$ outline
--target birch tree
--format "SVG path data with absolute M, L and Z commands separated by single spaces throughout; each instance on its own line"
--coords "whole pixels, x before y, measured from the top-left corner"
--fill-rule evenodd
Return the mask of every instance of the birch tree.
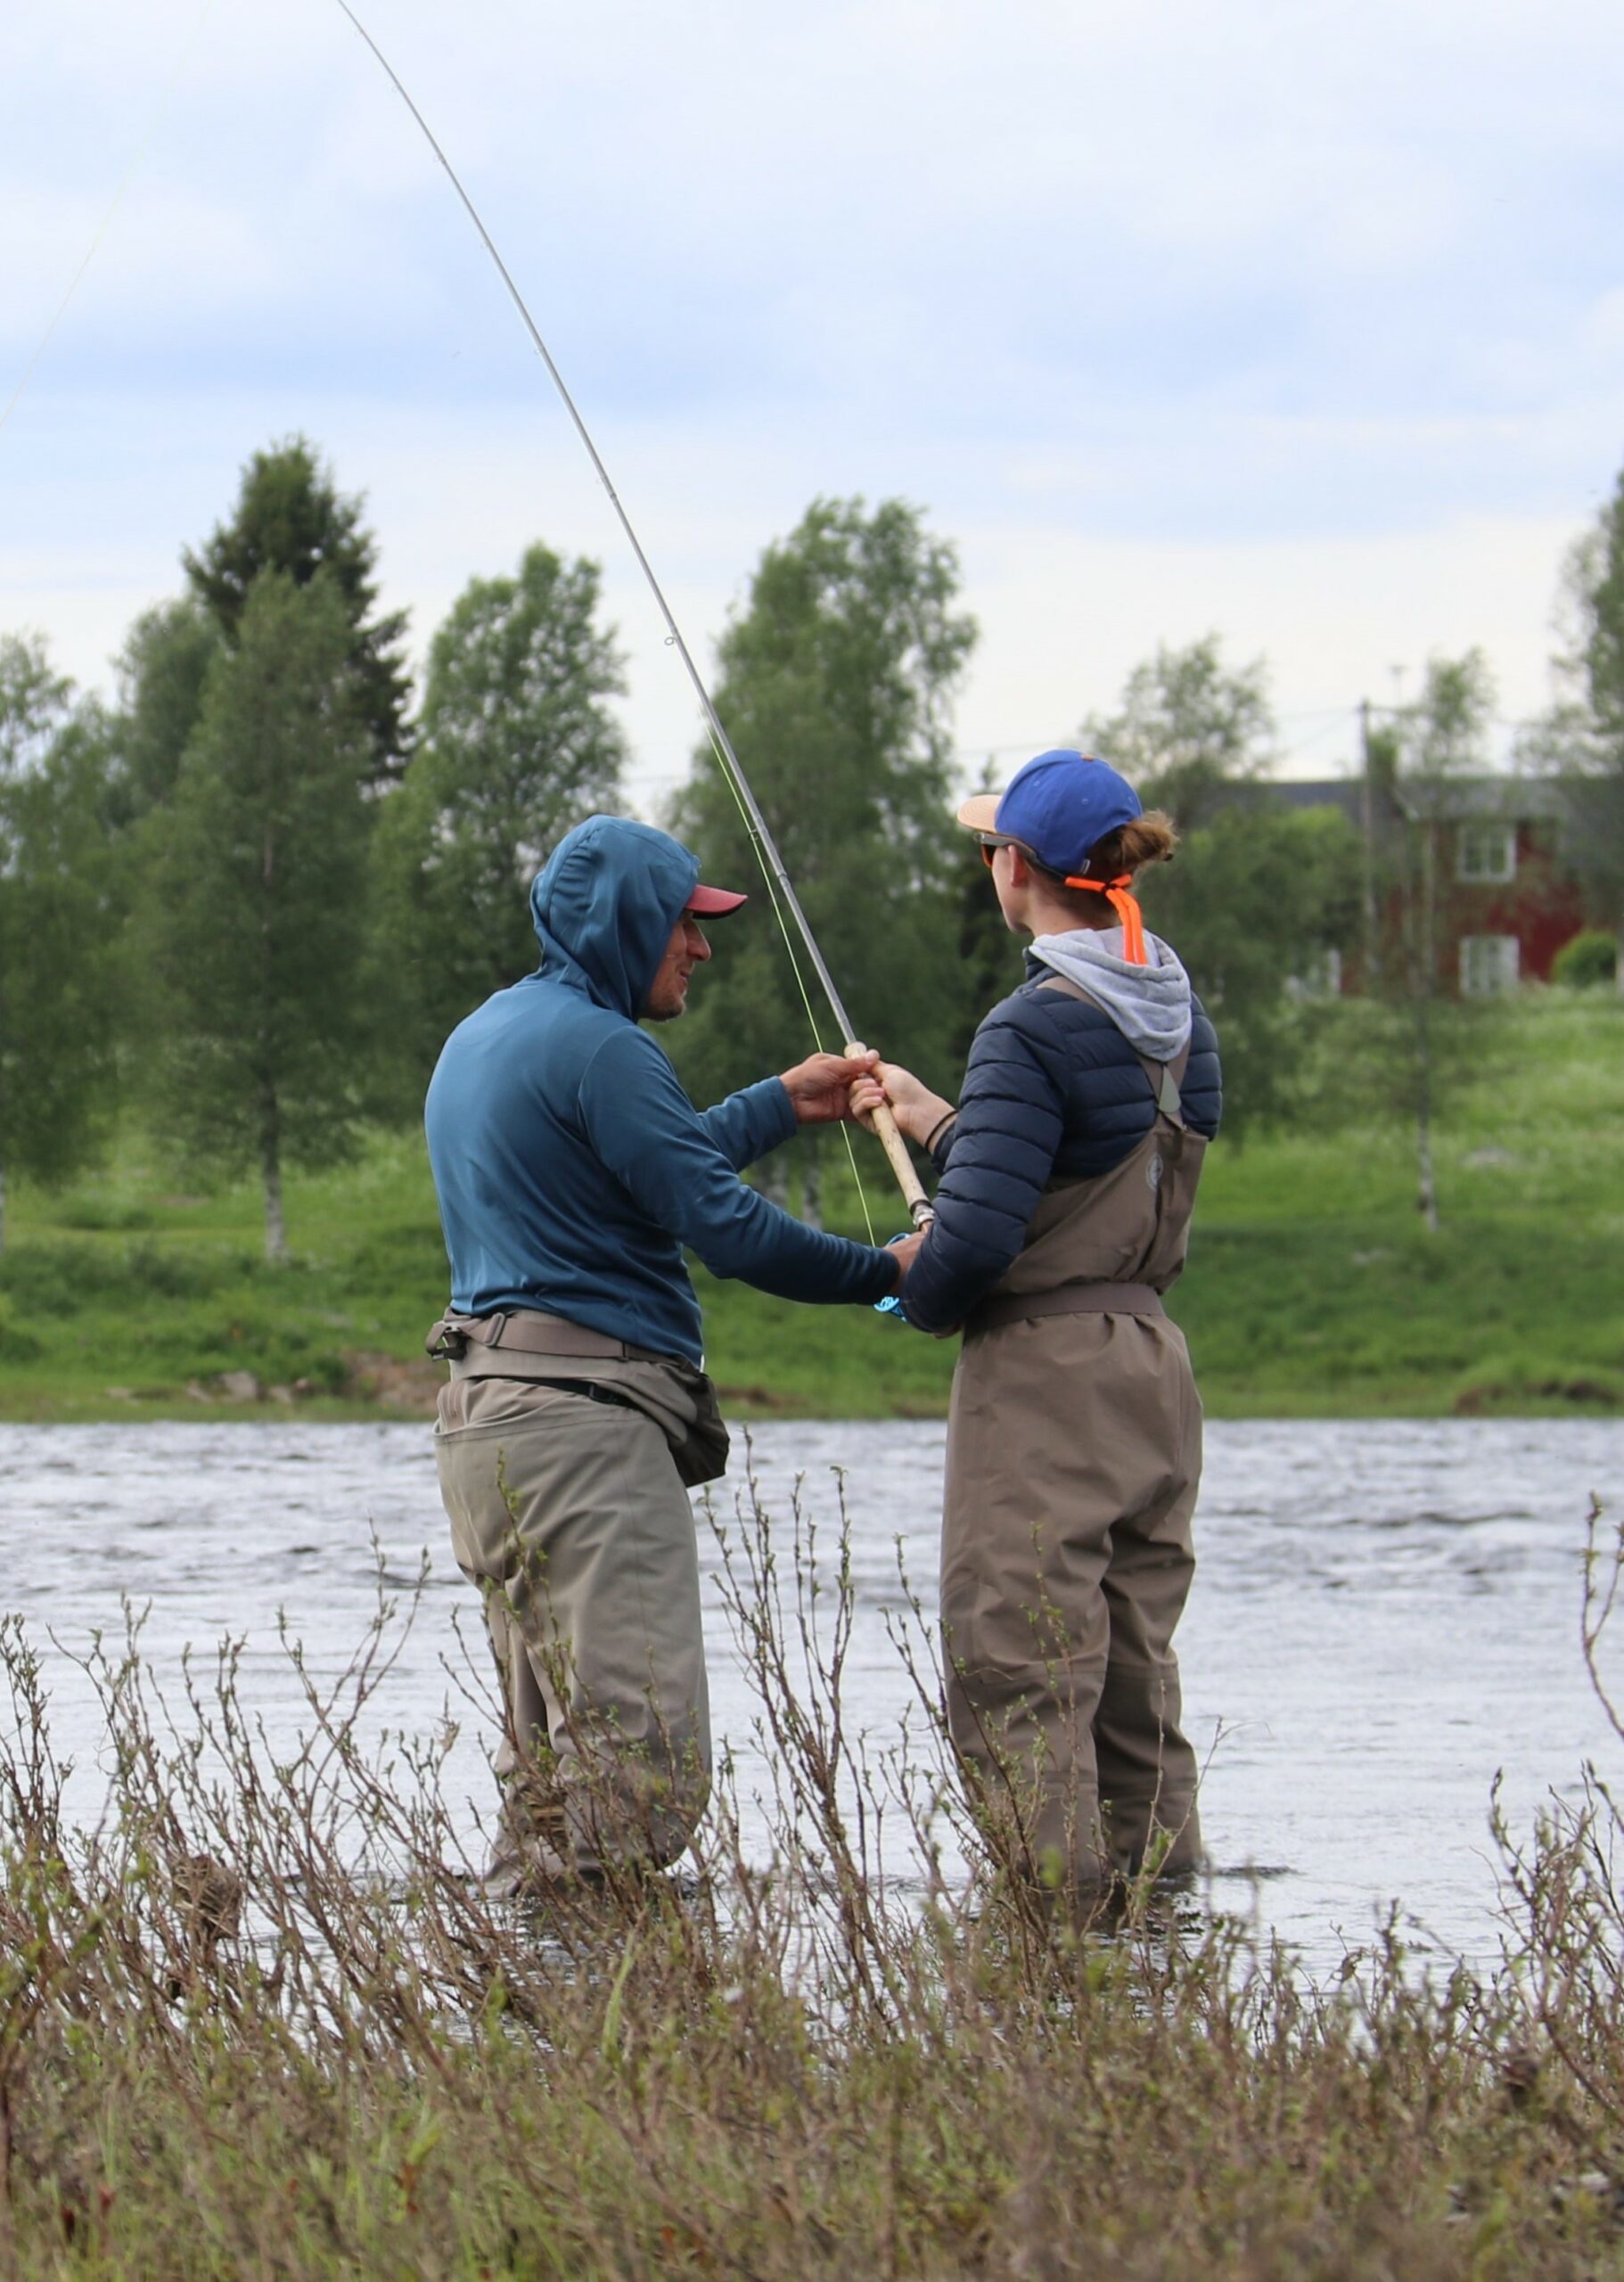
M 344 598 L 324 577 L 300 587 L 284 571 L 258 573 L 246 599 L 234 644 L 210 665 L 200 719 L 167 802 L 149 819 L 150 889 L 144 922 L 158 990 L 152 1078 L 164 1130 L 186 1155 L 229 1170 L 254 1167 L 263 1186 L 266 1255 L 275 1264 L 288 1258 L 283 1178 L 289 1166 L 317 1167 L 348 1154 L 354 1140 L 372 1022 L 362 993 L 369 805 L 363 792 L 370 722 L 353 669 Z
M 38 637 L 0 635 L 0 1247 L 4 1244 L 8 1181 L 21 1173 L 53 1185 L 70 1176 L 94 1152 L 114 1076 L 114 950 L 103 804 L 108 743 L 104 719 L 94 704 L 74 705 L 70 683 L 54 672 Z
M 115 721 L 117 738 L 116 821 L 131 825 L 170 797 L 185 749 L 200 719 L 209 671 L 226 638 L 211 613 L 194 598 L 166 600 L 141 613 L 132 625 L 116 662 L 120 698 Z
M 625 685 L 612 633 L 598 625 L 600 570 L 590 560 L 566 561 L 539 543 L 526 550 L 516 576 L 472 580 L 432 638 L 416 749 L 401 787 L 385 801 L 377 837 L 379 989 L 399 1008 L 386 1088 L 420 1108 L 421 1089 L 447 1031 L 486 997 L 534 967 L 538 952 L 528 907 L 528 886 L 558 838 L 592 812 L 615 807 L 626 756 L 625 738 L 606 702 Z
M 906 502 L 815 501 L 793 533 L 767 548 L 752 578 L 747 603 L 719 641 L 715 699 L 849 1012 L 865 1039 L 914 1066 L 934 1085 L 957 1082 L 951 1057 L 962 998 L 956 886 L 963 837 L 951 822 L 951 700 L 977 635 L 973 619 L 957 608 L 957 558 Z M 705 743 L 696 753 L 672 823 L 699 854 L 704 877 L 751 891 L 758 899 L 718 938 L 723 951 L 694 992 L 694 1010 L 669 1041 L 687 1082 L 709 1098 L 795 1060 L 812 1048 L 811 1021 L 760 879 L 748 830 Z M 812 1015 L 830 1044 L 830 1017 L 808 969 Z M 816 1192 L 816 1137 L 800 1143 Z
M 1616 937 L 1620 954 L 1614 970 L 1620 989 L 1624 992 L 1624 472 L 1593 526 L 1572 549 L 1563 572 L 1561 619 L 1568 637 L 1563 653 L 1554 661 L 1560 694 L 1555 709 L 1524 742 L 1524 759 L 1561 776 L 1574 819 L 1568 852 L 1585 880 L 1595 917 Z
M 1263 659 L 1231 670 L 1214 635 L 1182 649 L 1162 646 L 1131 671 L 1116 711 L 1085 721 L 1080 742 L 1129 776 L 1147 808 L 1169 810 L 1182 833 L 1176 861 L 1147 869 L 1140 881 L 1148 922 L 1176 948 L 1218 1029 L 1224 1066 L 1224 1129 L 1232 1141 L 1259 1121 L 1289 1121 L 1297 1112 L 1296 1082 L 1305 1013 L 1304 988 L 1351 940 L 1357 922 L 1357 841 L 1346 820 L 1333 810 L 1292 811 L 1274 800 L 1266 778 L 1276 737 Z
M 1306 1117 L 1343 1135 L 1366 1125 L 1393 1125 L 1407 1132 L 1413 1153 L 1415 1208 L 1428 1234 L 1438 1234 L 1442 1219 L 1435 1143 L 1437 1127 L 1452 1097 L 1499 1067 L 1501 1047 L 1490 1004 L 1459 1000 L 1445 989 L 1439 953 L 1446 833 L 1461 804 L 1453 792 L 1455 779 L 1486 770 L 1485 738 L 1494 695 L 1484 659 L 1475 649 L 1459 657 L 1431 660 L 1419 700 L 1395 711 L 1382 731 L 1378 759 L 1390 771 L 1399 825 L 1386 839 L 1375 883 L 1382 902 L 1397 913 L 1394 932 L 1368 994 L 1327 1004 L 1308 1040 L 1302 1075 Z
M 1457 1041 L 1465 1017 L 1443 997 L 1439 959 L 1441 835 L 1450 780 L 1486 767 L 1485 739 L 1495 696 L 1482 652 L 1474 648 L 1456 659 L 1430 659 L 1421 698 L 1398 716 L 1398 803 L 1407 825 L 1400 853 L 1404 970 L 1408 1020 L 1407 1050 L 1393 1071 L 1413 1119 L 1416 1156 L 1417 1208 L 1430 1233 L 1439 1227 L 1433 1136 L 1441 1096 L 1461 1064 Z
M 1266 662 L 1260 658 L 1235 671 L 1224 665 L 1218 636 L 1210 635 L 1180 650 L 1163 645 L 1130 672 L 1116 712 L 1088 717 L 1079 732 L 1083 749 L 1108 759 L 1133 781 L 1146 807 L 1166 809 L 1184 833 L 1210 824 L 1231 803 L 1235 784 L 1257 779 L 1267 770 L 1275 734 Z

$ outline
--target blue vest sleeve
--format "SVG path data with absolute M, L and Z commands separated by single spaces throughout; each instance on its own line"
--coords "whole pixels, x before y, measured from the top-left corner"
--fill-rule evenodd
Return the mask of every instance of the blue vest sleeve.
M 985 1022 L 972 1046 L 944 1172 L 935 1198 L 936 1218 L 909 1274 L 903 1295 L 908 1319 L 926 1331 L 948 1331 L 1000 1279 L 1020 1252 L 1040 1194 L 1052 1172 L 1064 1123 L 1064 1096 L 1026 1030 L 999 1011 Z

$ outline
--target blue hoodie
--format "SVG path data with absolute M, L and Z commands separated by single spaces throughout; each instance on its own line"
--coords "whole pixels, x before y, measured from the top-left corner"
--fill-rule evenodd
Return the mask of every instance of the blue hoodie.
M 795 1131 L 794 1110 L 778 1078 L 759 1081 L 705 1112 L 695 1112 L 660 1048 L 636 1021 L 699 874 L 695 858 L 669 835 L 628 820 L 595 816 L 566 835 L 532 885 L 530 907 L 542 952 L 540 969 L 486 1001 L 447 1040 L 429 1088 L 425 1114 L 429 1150 L 451 1268 L 453 1308 L 472 1314 L 533 1307 L 661 1353 L 701 1360 L 701 1311 L 682 1258 L 689 1245 L 715 1276 L 738 1277 L 783 1298 L 822 1302 L 875 1301 L 891 1288 L 895 1265 L 884 1253 L 803 1226 L 739 1180 L 739 1171 Z

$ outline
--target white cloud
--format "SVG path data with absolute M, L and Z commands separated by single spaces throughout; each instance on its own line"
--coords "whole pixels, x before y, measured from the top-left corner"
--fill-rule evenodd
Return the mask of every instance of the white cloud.
M 1316 774 L 1338 757 L 1333 731 L 1295 717 L 1343 711 L 1342 759 L 1352 751 L 1352 713 L 1361 697 L 1390 702 L 1395 666 L 1406 670 L 1412 693 L 1426 656 L 1482 645 L 1496 667 L 1502 713 L 1523 717 L 1548 702 L 1549 621 L 1560 563 L 1573 531 L 1563 519 L 1472 518 L 1430 530 L 1334 541 L 1264 541 L 1225 546 L 1093 541 L 1019 522 L 981 533 L 965 555 L 971 593 L 980 603 L 984 632 L 975 680 L 959 713 L 961 743 L 972 750 L 1073 734 L 1085 712 L 1111 710 L 1130 668 L 1163 641 L 1176 646 L 1218 632 L 1233 664 L 1266 657 L 1285 753 Z
M 1391 662 L 1481 640 L 1513 711 L 1538 703 L 1554 563 L 1624 450 L 1624 300 L 1616 259 L 1624 69 L 1612 0 L 1331 0 L 1319 6 L 1184 0 L 836 0 L 811 12 L 725 0 L 677 12 L 640 0 L 542 12 L 486 0 L 370 0 L 363 12 L 463 172 L 558 355 L 701 653 L 760 548 L 819 491 L 909 495 L 958 541 L 986 640 L 962 710 L 967 744 L 1067 730 L 1157 641 L 1223 629 L 1236 656 L 1268 652 L 1283 711 L 1379 694 Z M 391 599 L 410 603 L 419 639 L 467 576 L 508 564 L 533 536 L 604 560 L 611 603 L 637 645 L 631 718 L 649 778 L 682 765 L 693 720 L 602 498 L 448 185 L 375 64 L 330 0 L 200 11 L 196 0 L 54 0 L 0 29 L 1 402 L 144 141 L 128 194 L 0 447 L 0 620 L 44 624 L 75 671 L 94 678 L 136 604 L 174 587 L 177 551 L 225 513 L 249 450 L 302 428 L 369 498 Z

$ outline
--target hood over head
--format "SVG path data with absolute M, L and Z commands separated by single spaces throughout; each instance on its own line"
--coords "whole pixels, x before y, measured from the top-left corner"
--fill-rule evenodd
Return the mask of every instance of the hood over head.
M 1147 930 L 1144 936 L 1145 965 L 1131 964 L 1124 956 L 1122 929 L 1079 930 L 1035 938 L 1030 947 L 1030 956 L 1087 991 L 1106 1011 L 1136 1051 L 1161 1063 L 1173 1060 L 1191 1038 L 1193 1025 L 1192 989 L 1186 972 L 1169 944 Z
M 699 881 L 697 858 L 672 835 L 629 819 L 595 815 L 565 834 L 531 885 L 530 911 L 542 953 L 541 975 L 582 987 L 598 1005 L 634 1020 L 639 1016 L 672 932 Z

